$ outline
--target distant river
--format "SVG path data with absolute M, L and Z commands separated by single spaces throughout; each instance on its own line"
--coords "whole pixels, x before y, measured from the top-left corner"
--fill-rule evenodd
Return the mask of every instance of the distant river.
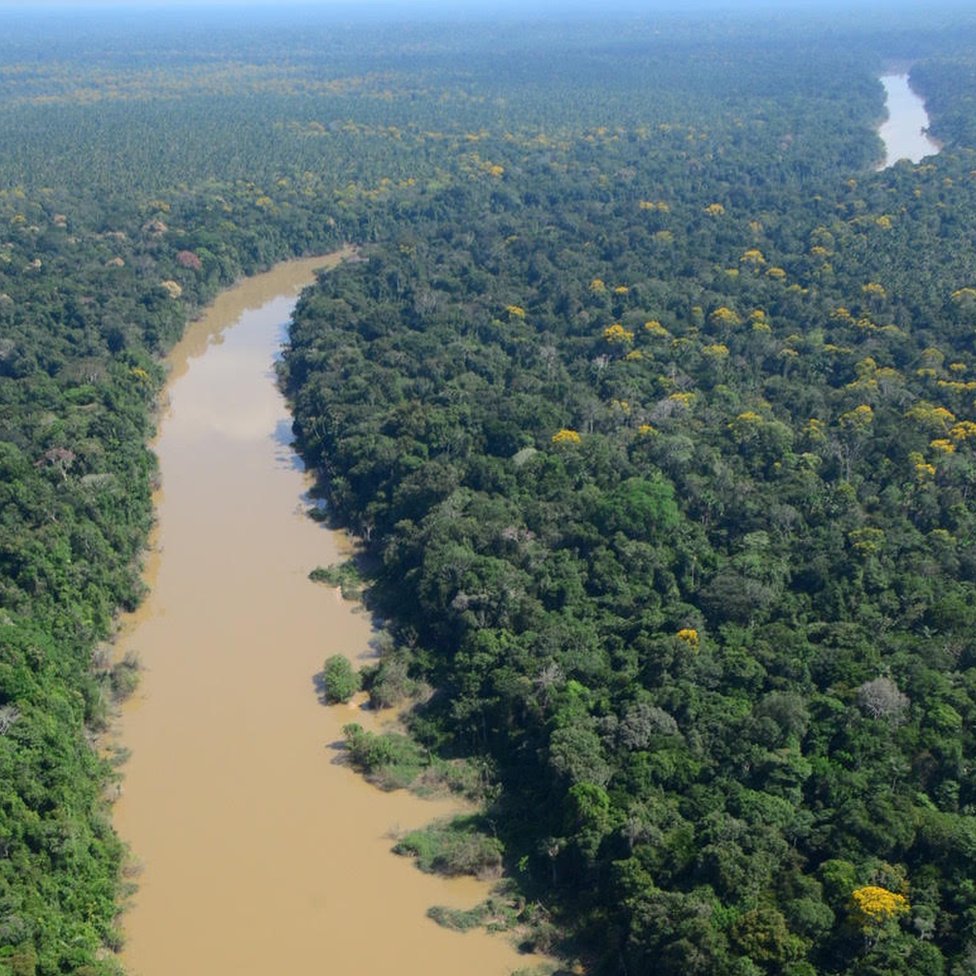
M 929 126 L 929 119 L 922 100 L 909 86 L 907 74 L 891 74 L 880 77 L 886 92 L 887 121 L 880 127 L 879 133 L 886 146 L 886 157 L 882 168 L 887 168 L 903 158 L 918 164 L 925 156 L 937 154 L 941 147 L 923 131 Z
M 123 918 L 127 941 L 122 960 L 131 976 L 313 976 L 322 972 L 357 976 L 504 976 L 527 962 L 503 938 L 442 930 L 424 915 L 433 903 L 467 907 L 486 897 L 488 885 L 471 879 L 450 881 L 421 874 L 411 862 L 390 853 L 390 834 L 456 810 L 453 802 L 425 802 L 405 792 L 383 793 L 334 760 L 342 724 L 353 720 L 375 729 L 380 719 L 353 707 L 319 705 L 313 679 L 326 656 L 339 652 L 361 661 L 371 636 L 370 617 L 307 578 L 309 570 L 347 556 L 351 542 L 307 517 L 309 478 L 292 450 L 288 409 L 275 384 L 273 362 L 300 289 L 347 252 L 328 257 L 287 263 L 223 292 L 204 317 L 191 325 L 169 358 L 171 370 L 157 441 L 162 487 L 156 499 L 158 524 L 147 575 L 151 595 L 121 630 L 120 646 L 138 651 L 146 668 L 138 693 L 124 710 L 120 739 L 132 751 L 114 821 L 144 867 L 133 905 Z

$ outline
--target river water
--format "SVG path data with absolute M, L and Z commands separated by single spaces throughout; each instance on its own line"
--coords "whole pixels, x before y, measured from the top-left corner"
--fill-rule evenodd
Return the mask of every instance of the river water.
M 127 943 L 121 960 L 133 976 L 297 976 L 330 972 L 367 976 L 504 976 L 526 962 L 500 937 L 442 930 L 424 916 L 430 905 L 470 906 L 487 895 L 487 886 L 472 879 L 455 882 L 423 875 L 409 861 L 390 854 L 390 831 L 417 826 L 453 809 L 447 801 L 431 803 L 402 792 L 384 794 L 335 761 L 341 725 L 354 720 L 369 727 L 372 717 L 348 706 L 326 708 L 318 702 L 313 680 L 325 657 L 341 651 L 354 659 L 368 653 L 369 619 L 328 588 L 307 581 L 310 569 L 334 562 L 349 548 L 346 538 L 308 519 L 307 477 L 290 447 L 290 420 L 271 368 L 297 294 L 333 258 L 291 262 L 226 291 L 172 352 L 168 400 L 155 444 L 163 483 L 156 501 L 158 524 L 147 568 L 151 593 L 140 610 L 123 623 L 118 650 L 138 652 L 145 666 L 139 691 L 123 710 L 118 736 L 131 751 L 114 821 L 142 868 L 132 906 L 123 918 Z
M 885 89 L 888 118 L 878 130 L 886 148 L 886 158 L 881 168 L 887 168 L 903 158 L 917 164 L 923 157 L 937 154 L 941 148 L 940 144 L 929 137 L 924 130 L 929 126 L 929 119 L 922 100 L 909 86 L 907 74 L 890 74 L 880 77 Z

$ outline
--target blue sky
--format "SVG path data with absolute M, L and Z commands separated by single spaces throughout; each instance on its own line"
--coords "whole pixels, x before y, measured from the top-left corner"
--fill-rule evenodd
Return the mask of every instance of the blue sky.
M 105 7 L 126 7 L 131 9 L 187 7 L 191 8 L 260 6 L 279 9 L 290 6 L 363 8 L 368 7 L 383 7 L 403 9 L 438 7 L 462 12 L 466 9 L 542 9 L 555 12 L 561 9 L 590 9 L 597 14 L 607 7 L 652 11 L 656 9 L 666 9 L 702 7 L 728 10 L 773 7 L 798 7 L 809 8 L 839 6 L 850 7 L 883 7 L 881 0 L 784 0 L 613 0 L 596 3 L 583 0 L 363 0 L 0 0 L 0 7 L 20 7 L 24 8 L 55 7 L 79 9 Z M 921 9 L 932 4 L 912 0 L 883 5 Z
M 888 12 L 958 11 L 972 13 L 972 0 L 825 0 L 0 0 L 0 11 L 58 10 L 65 11 L 105 10 L 132 11 L 188 10 L 203 12 L 208 9 L 225 11 L 235 8 L 262 8 L 280 13 L 290 8 L 327 11 L 345 15 L 360 12 L 380 17 L 385 12 L 398 15 L 422 14 L 473 15 L 479 17 L 522 15 L 586 14 L 715 11 L 731 12 L 768 11 L 784 12 L 788 11 L 823 12 L 836 11 L 877 13 L 879 20 Z

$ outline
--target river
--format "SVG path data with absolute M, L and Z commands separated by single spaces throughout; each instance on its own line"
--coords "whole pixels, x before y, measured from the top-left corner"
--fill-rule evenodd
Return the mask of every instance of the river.
M 888 168 L 901 159 L 908 159 L 915 164 L 925 157 L 937 154 L 941 148 L 938 142 L 930 138 L 925 131 L 929 124 L 929 119 L 922 99 L 910 88 L 907 74 L 885 74 L 880 79 L 885 88 L 888 117 L 878 130 L 886 148 L 886 156 L 882 168 Z
M 298 293 L 331 258 L 287 263 L 225 291 L 170 355 L 171 374 L 157 441 L 162 486 L 156 498 L 157 525 L 146 573 L 151 591 L 143 606 L 121 625 L 118 651 L 136 650 L 145 666 L 139 690 L 123 710 L 117 735 L 131 753 L 115 815 L 116 827 L 142 866 L 133 903 L 123 918 L 126 944 L 121 960 L 133 976 L 245 976 L 324 973 L 504 976 L 526 962 L 502 937 L 446 931 L 425 918 L 430 905 L 470 906 L 487 895 L 487 885 L 471 880 L 452 881 L 423 875 L 409 861 L 391 854 L 391 831 L 420 825 L 453 809 L 449 801 L 426 802 L 403 792 L 384 794 L 335 761 L 341 725 L 354 719 L 369 727 L 372 717 L 348 706 L 326 708 L 319 703 L 313 681 L 326 656 L 340 651 L 355 659 L 368 653 L 370 620 L 331 590 L 306 579 L 311 568 L 334 562 L 349 550 L 347 538 L 308 519 L 308 478 L 290 446 L 290 419 L 271 368 Z

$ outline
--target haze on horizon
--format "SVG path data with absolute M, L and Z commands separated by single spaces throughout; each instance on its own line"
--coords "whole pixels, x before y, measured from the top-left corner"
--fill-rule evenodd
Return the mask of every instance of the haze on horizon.
M 502 16 L 512 12 L 556 14 L 605 14 L 611 12 L 641 14 L 712 11 L 724 14 L 757 11 L 794 11 L 811 13 L 841 10 L 886 13 L 894 11 L 923 13 L 922 6 L 915 0 L 788 0 L 613 0 L 608 4 L 596 4 L 591 0 L 283 0 L 279 4 L 265 0 L 107 0 L 0 0 L 0 9 L 78 11 L 148 11 L 230 9 L 243 8 L 282 12 L 292 9 L 353 12 L 358 11 L 390 12 L 396 14 L 437 12 L 455 16 L 469 14 Z M 970 5 L 962 0 L 944 0 L 934 5 L 926 5 L 925 11 L 969 11 Z

